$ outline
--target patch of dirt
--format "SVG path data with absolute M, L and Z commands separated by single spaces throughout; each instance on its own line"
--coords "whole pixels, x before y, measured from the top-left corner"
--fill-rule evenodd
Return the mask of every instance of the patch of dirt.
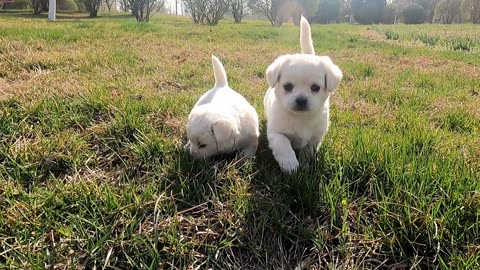
M 184 136 L 186 123 L 186 117 L 185 119 L 177 117 L 171 110 L 163 111 L 164 110 L 159 110 L 152 114 L 147 117 L 147 122 L 155 128 L 161 130 L 168 139 L 173 141 L 176 144 L 180 144 Z
M 457 100 L 452 100 L 445 97 L 441 97 L 443 98 L 438 98 L 434 100 L 429 110 L 432 115 L 442 113 L 448 111 L 456 111 L 463 110 L 468 112 L 472 114 L 476 117 L 480 118 L 480 107 L 477 105 L 480 101 L 480 97 L 472 97 L 478 101 L 471 100 L 473 102 L 464 102 Z
M 373 41 L 385 41 L 386 39 L 385 35 L 378 32 L 374 30 L 369 30 L 361 34 L 361 38 L 362 37 L 368 40 Z

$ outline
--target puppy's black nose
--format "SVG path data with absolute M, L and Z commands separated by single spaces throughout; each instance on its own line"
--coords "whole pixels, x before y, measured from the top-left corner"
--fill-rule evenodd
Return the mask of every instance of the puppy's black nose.
M 296 103 L 296 107 L 301 110 L 301 109 L 305 109 L 307 106 L 308 99 L 304 97 L 297 97 L 295 101 Z

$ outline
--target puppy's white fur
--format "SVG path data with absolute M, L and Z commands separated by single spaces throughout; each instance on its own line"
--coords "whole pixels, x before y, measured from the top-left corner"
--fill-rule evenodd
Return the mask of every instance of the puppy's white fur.
M 244 97 L 229 87 L 225 70 L 218 58 L 212 55 L 212 62 L 215 79 L 215 83 L 214 87 L 201 96 L 190 113 L 187 125 L 187 136 L 188 140 L 187 147 L 194 158 L 208 158 L 220 154 L 226 154 L 238 151 L 244 156 L 250 157 L 255 154 L 258 144 L 259 131 L 258 116 L 255 110 Z
M 329 98 L 338 86 L 342 77 L 342 71 L 326 56 L 315 56 L 311 34 L 310 25 L 302 15 L 300 31 L 300 39 L 302 54 L 291 54 L 279 56 L 267 69 L 266 74 L 269 88 L 264 98 L 264 104 L 267 121 L 267 137 L 274 156 L 283 171 L 289 173 L 298 169 L 299 163 L 295 151 L 299 152 L 301 159 L 312 157 L 318 148 L 328 128 L 329 122 Z

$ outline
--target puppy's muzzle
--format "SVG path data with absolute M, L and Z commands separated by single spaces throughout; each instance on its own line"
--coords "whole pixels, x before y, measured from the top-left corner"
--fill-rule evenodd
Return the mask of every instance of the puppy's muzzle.
M 295 106 L 294 110 L 301 111 L 309 110 L 308 109 L 308 99 L 304 97 L 297 97 L 295 100 Z

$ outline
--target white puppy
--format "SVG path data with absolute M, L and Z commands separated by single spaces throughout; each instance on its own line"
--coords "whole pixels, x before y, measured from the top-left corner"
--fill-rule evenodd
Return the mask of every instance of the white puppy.
M 312 157 L 316 152 L 328 128 L 329 122 L 329 96 L 338 86 L 342 77 L 342 71 L 326 56 L 315 56 L 309 22 L 302 16 L 301 20 L 300 39 L 302 54 L 292 54 L 279 56 L 267 69 L 266 74 L 269 87 L 264 99 L 264 104 L 267 120 L 267 133 L 269 144 L 275 158 L 283 171 L 289 173 L 295 171 L 299 166 L 295 151 L 298 151 L 301 159 Z
M 244 97 L 236 92 L 228 86 L 226 73 L 222 64 L 217 57 L 212 55 L 212 61 L 215 80 L 215 86 L 200 97 L 191 112 L 189 116 L 187 127 L 187 136 L 188 140 L 187 147 L 194 158 L 208 158 L 220 154 L 226 154 L 238 151 L 242 156 L 249 157 L 254 156 L 258 145 L 259 129 L 258 116 L 255 110 Z

